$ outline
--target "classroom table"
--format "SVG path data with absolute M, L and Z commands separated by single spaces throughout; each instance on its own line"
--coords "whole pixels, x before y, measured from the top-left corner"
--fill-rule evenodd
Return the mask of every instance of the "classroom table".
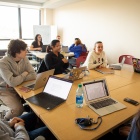
M 47 53 L 47 52 L 34 51 L 30 51 L 30 53 L 41 59 L 44 59 Z M 74 53 L 72 52 L 68 52 L 70 53 L 61 53 L 65 56 L 63 57 L 66 57 L 74 56 Z
M 118 71 L 115 70 L 115 74 L 102 74 L 96 71 L 92 70 L 89 70 L 90 74 L 87 76 L 83 77 L 83 79 L 76 80 L 73 84 L 67 100 L 67 101 L 62 104 L 54 109 L 50 111 L 44 109 L 31 103 L 29 103 L 30 106 L 33 110 L 41 119 L 48 127 L 56 137 L 57 138 L 61 140 L 76 140 L 78 139 L 83 140 L 87 139 L 85 140 L 97 139 L 109 132 L 121 124 L 125 122 L 129 119 L 133 117 L 133 116 L 136 112 L 138 110 L 139 106 L 134 106 L 127 103 L 122 100 L 126 97 L 127 97 L 140 101 L 139 90 L 140 92 L 140 75 L 131 71 L 124 70 Z M 75 94 L 79 83 L 92 80 L 95 79 L 103 79 L 101 78 L 106 78 L 107 83 L 111 96 L 112 97 L 119 101 L 127 106 L 127 108 L 113 113 L 105 116 L 103 116 L 103 121 L 101 125 L 97 130 L 91 131 L 86 131 L 82 130 L 75 124 L 74 120 L 79 117 L 85 117 L 88 115 L 93 118 L 96 119 L 98 115 L 93 111 L 84 103 L 84 104 L 83 108 L 77 108 L 75 104 Z M 18 89 L 23 85 L 20 85 L 15 88 L 19 95 L 25 99 L 32 96 L 37 94 L 43 90 L 43 88 L 41 88 L 35 91 L 31 91 L 27 93 L 22 92 Z

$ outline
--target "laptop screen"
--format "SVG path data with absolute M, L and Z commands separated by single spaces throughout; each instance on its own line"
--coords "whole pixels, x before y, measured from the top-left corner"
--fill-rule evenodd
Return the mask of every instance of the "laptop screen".
M 107 96 L 109 96 L 108 89 L 107 91 L 107 86 L 105 80 L 101 80 L 97 81 L 95 81 L 91 82 L 82 84 L 86 87 L 85 88 L 87 96 L 87 98 L 89 101 L 100 98 Z
M 72 85 L 72 81 L 71 80 L 61 79 L 63 78 L 58 78 L 54 76 L 50 76 L 45 87 L 43 92 L 47 93 L 54 96 L 59 97 L 66 100 L 70 91 Z

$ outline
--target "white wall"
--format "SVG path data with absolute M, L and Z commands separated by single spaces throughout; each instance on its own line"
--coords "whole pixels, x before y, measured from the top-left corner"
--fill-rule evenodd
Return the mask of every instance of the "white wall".
M 53 24 L 57 25 L 58 27 L 58 34 L 62 35 L 64 45 L 71 45 L 73 42 L 75 37 L 78 37 L 82 40 L 83 44 L 84 42 L 90 51 L 93 47 L 94 43 L 99 40 L 103 42 L 104 46 L 104 49 L 107 55 L 108 59 L 110 63 L 115 62 L 119 61 L 118 60 L 119 55 L 124 54 L 130 54 L 140 58 L 140 40 L 139 42 L 140 36 L 140 0 L 84 0 L 86 1 L 79 2 L 61 7 L 54 10 L 53 13 Z

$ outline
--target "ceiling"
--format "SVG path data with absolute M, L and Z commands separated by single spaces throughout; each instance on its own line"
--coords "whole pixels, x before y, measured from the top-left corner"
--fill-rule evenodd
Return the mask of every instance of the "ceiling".
M 68 4 L 73 3 L 80 1 L 85 1 L 83 0 L 0 0 L 0 5 L 9 5 L 24 6 L 22 5 L 27 6 L 33 6 L 41 8 L 49 8 L 54 9 Z

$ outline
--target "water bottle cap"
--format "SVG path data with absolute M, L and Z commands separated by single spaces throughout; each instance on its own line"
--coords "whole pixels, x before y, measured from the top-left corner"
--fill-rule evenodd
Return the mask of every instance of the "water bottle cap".
M 81 83 L 80 85 L 79 83 L 78 87 L 82 87 Z

